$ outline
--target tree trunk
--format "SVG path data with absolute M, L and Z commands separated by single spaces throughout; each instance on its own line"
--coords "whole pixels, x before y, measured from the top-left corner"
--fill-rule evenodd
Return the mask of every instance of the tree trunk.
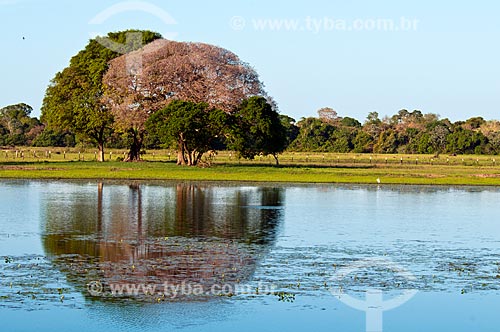
M 98 143 L 98 150 L 97 161 L 102 162 L 106 161 L 104 159 L 104 141 L 100 140 Z
M 181 136 L 178 141 L 178 145 L 177 160 L 177 165 L 182 165 L 182 166 L 186 165 L 185 152 L 184 143 Z
M 186 151 L 187 153 L 186 152 L 187 158 L 187 166 L 193 166 L 193 159 L 192 152 L 188 151 Z
M 190 152 L 190 165 L 188 166 L 196 166 L 197 164 L 196 150 Z
M 275 158 L 276 166 L 277 166 L 281 165 L 279 163 L 278 155 L 277 154 L 273 154 L 274 160 Z
M 198 152 L 196 158 L 196 164 L 197 166 L 200 162 L 202 158 L 203 154 L 202 152 Z
M 125 160 L 123 161 L 128 162 L 132 162 L 139 161 L 141 160 L 140 153 L 142 146 L 143 138 L 143 134 L 139 132 L 136 130 L 132 130 L 131 133 L 132 135 L 133 141 L 128 154 Z
M 101 127 L 99 130 L 89 135 L 96 143 L 98 148 L 97 161 L 100 162 L 104 162 L 105 160 L 104 153 L 105 133 L 105 127 Z
M 177 153 L 177 165 L 185 165 L 184 155 L 183 152 L 179 149 Z
M 188 166 L 194 166 L 198 165 L 199 161 L 200 161 L 203 154 L 203 153 L 199 152 L 195 149 L 196 150 L 189 150 L 185 143 L 182 132 L 178 138 L 177 165 Z

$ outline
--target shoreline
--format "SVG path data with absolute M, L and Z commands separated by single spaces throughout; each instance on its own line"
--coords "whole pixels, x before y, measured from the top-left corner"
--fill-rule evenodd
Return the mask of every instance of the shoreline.
M 338 165 L 332 167 L 308 165 L 284 165 L 277 167 L 264 164 L 215 164 L 209 167 L 182 167 L 170 162 L 144 162 L 134 163 L 112 162 L 99 163 L 88 161 L 86 162 L 54 162 L 0 163 L 0 179 L 23 180 L 80 180 L 103 181 L 189 181 L 255 183 L 296 184 L 340 184 L 363 185 L 418 185 L 441 186 L 486 186 L 495 187 L 500 186 L 500 167 L 478 166 L 407 165 L 401 166 Z

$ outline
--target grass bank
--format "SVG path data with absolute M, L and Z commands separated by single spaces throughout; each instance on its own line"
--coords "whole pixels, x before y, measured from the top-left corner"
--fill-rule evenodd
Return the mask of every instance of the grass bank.
M 500 167 L 490 163 L 452 164 L 442 164 L 399 162 L 389 163 L 384 160 L 376 162 L 372 160 L 358 161 L 354 163 L 338 162 L 308 164 L 304 162 L 296 163 L 287 163 L 281 167 L 274 167 L 265 162 L 242 163 L 225 161 L 214 162 L 211 167 L 202 168 L 198 167 L 178 167 L 173 162 L 163 161 L 149 161 L 137 163 L 127 163 L 112 161 L 101 163 L 90 161 L 4 160 L 0 160 L 0 178 L 31 179 L 122 179 L 145 180 L 187 180 L 273 182 L 320 183 L 346 183 L 375 184 L 380 180 L 381 184 L 413 184 L 436 185 L 485 185 L 496 186 L 500 185 Z

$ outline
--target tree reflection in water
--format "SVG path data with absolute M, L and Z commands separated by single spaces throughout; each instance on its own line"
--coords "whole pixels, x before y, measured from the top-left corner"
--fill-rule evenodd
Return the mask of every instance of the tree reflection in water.
M 43 227 L 43 244 L 47 254 L 73 285 L 89 296 L 86 286 L 90 281 L 99 281 L 104 286 L 103 295 L 109 295 L 110 285 L 155 285 L 155 294 L 136 294 L 135 300 L 160 300 L 157 293 L 166 283 L 170 286 L 183 285 L 198 285 L 206 291 L 213 285 L 235 285 L 249 280 L 257 265 L 275 241 L 277 231 L 283 218 L 283 189 L 271 187 L 243 187 L 231 186 L 223 187 L 204 184 L 177 184 L 169 186 L 157 186 L 141 184 L 132 184 L 128 186 L 97 183 L 97 195 L 76 190 L 61 196 L 49 198 L 45 206 L 45 223 Z M 193 296 L 184 296 L 181 300 L 190 300 Z

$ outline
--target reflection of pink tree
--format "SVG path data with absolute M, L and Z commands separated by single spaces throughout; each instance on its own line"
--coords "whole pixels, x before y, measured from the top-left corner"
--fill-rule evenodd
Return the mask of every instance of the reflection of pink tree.
M 266 239 L 266 234 L 273 234 L 280 219 L 278 210 L 253 209 L 247 207 L 255 205 L 272 206 L 281 201 L 280 190 L 234 190 L 234 195 L 211 189 L 210 185 L 181 183 L 157 192 L 157 188 L 145 189 L 138 185 L 131 185 L 123 192 L 123 188 L 98 184 L 96 200 L 68 196 L 66 200 L 54 200 L 46 205 L 47 214 L 43 244 L 48 256 L 52 256 L 55 265 L 67 274 L 69 280 L 81 287 L 92 281 L 101 281 L 104 285 L 145 284 L 162 287 L 165 282 L 172 286 L 190 284 L 199 285 L 208 290 L 212 285 L 231 285 L 248 280 L 255 268 L 260 257 L 274 240 L 274 236 Z M 223 193 L 229 204 L 215 204 Z
M 98 252 L 99 258 L 98 269 L 102 272 L 103 283 L 110 285 L 141 284 L 154 285 L 159 289 L 166 284 L 174 286 L 182 284 L 198 285 L 207 290 L 214 284 L 233 284 L 246 279 L 253 269 L 255 262 L 249 253 L 241 251 L 238 245 L 231 241 L 204 242 L 193 239 L 168 239 L 170 238 L 148 240 L 144 233 L 141 188 L 137 186 L 131 186 L 132 207 L 135 211 L 134 218 L 129 214 L 113 214 L 113 221 L 105 228 L 98 231 L 102 235 L 98 244 Z M 103 185 L 98 184 L 98 209 L 103 209 Z M 102 219 L 102 210 L 97 213 Z M 182 207 L 184 202 L 177 202 Z M 105 226 L 99 222 L 100 227 Z M 177 198 L 182 199 L 182 195 Z

